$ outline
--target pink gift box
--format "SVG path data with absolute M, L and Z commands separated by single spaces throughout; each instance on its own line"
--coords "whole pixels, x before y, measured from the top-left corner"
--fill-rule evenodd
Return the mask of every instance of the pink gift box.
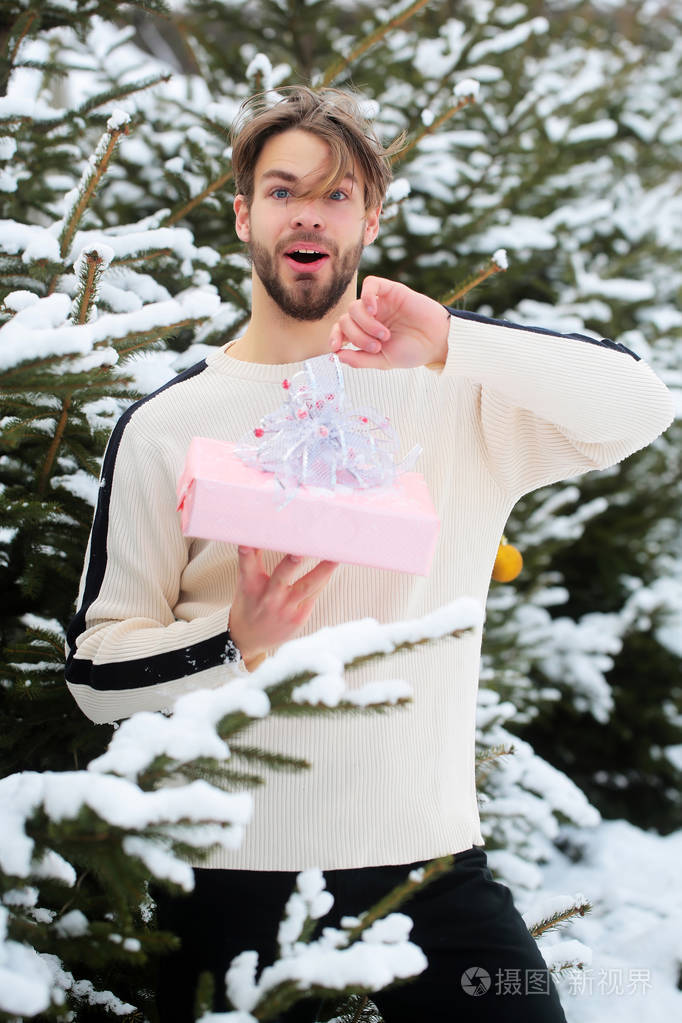
M 327 560 L 382 568 L 428 576 L 438 536 L 439 521 L 422 475 L 411 472 L 399 475 L 392 486 L 359 490 L 344 488 L 335 491 L 298 486 L 292 499 L 282 504 L 283 491 L 273 474 L 249 467 L 234 454 L 235 444 L 197 436 L 191 441 L 177 491 L 182 528 L 185 535 Z

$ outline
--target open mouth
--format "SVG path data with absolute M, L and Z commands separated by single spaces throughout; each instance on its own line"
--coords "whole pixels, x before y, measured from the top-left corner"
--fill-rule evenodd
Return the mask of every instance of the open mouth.
M 316 251 L 300 250 L 295 250 L 289 253 L 288 254 L 292 260 L 303 264 L 307 264 L 315 262 L 325 257 L 327 254 Z
M 329 257 L 327 253 L 323 251 L 308 247 L 296 247 L 287 251 L 285 255 L 291 266 L 298 268 L 305 268 L 306 271 L 312 271 L 320 268 Z

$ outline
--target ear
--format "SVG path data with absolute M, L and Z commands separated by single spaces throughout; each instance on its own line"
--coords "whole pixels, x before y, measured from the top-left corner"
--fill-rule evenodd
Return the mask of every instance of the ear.
M 239 194 L 234 198 L 233 207 L 235 214 L 235 225 L 238 238 L 243 242 L 250 242 L 250 216 L 249 209 L 246 198 L 243 194 Z
M 363 244 L 366 246 L 370 245 L 376 238 L 378 234 L 380 217 L 382 209 L 382 203 L 375 209 L 367 210 L 365 214 L 365 228 L 363 240 Z

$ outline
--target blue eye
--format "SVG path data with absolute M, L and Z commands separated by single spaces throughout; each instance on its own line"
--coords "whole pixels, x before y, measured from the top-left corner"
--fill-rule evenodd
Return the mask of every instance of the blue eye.
M 289 194 L 289 190 L 283 187 L 276 187 L 271 193 L 274 198 L 288 198 L 290 193 Z
M 346 199 L 346 194 L 339 189 L 335 189 L 334 191 L 330 193 L 330 198 L 333 199 L 337 197 L 341 199 Z

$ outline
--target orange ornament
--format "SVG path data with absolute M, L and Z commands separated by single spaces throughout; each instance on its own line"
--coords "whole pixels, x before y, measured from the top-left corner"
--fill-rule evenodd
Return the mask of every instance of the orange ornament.
M 505 536 L 503 536 L 500 543 L 492 572 L 492 579 L 499 582 L 508 582 L 516 578 L 521 572 L 523 565 L 523 559 L 519 550 L 508 542 Z

